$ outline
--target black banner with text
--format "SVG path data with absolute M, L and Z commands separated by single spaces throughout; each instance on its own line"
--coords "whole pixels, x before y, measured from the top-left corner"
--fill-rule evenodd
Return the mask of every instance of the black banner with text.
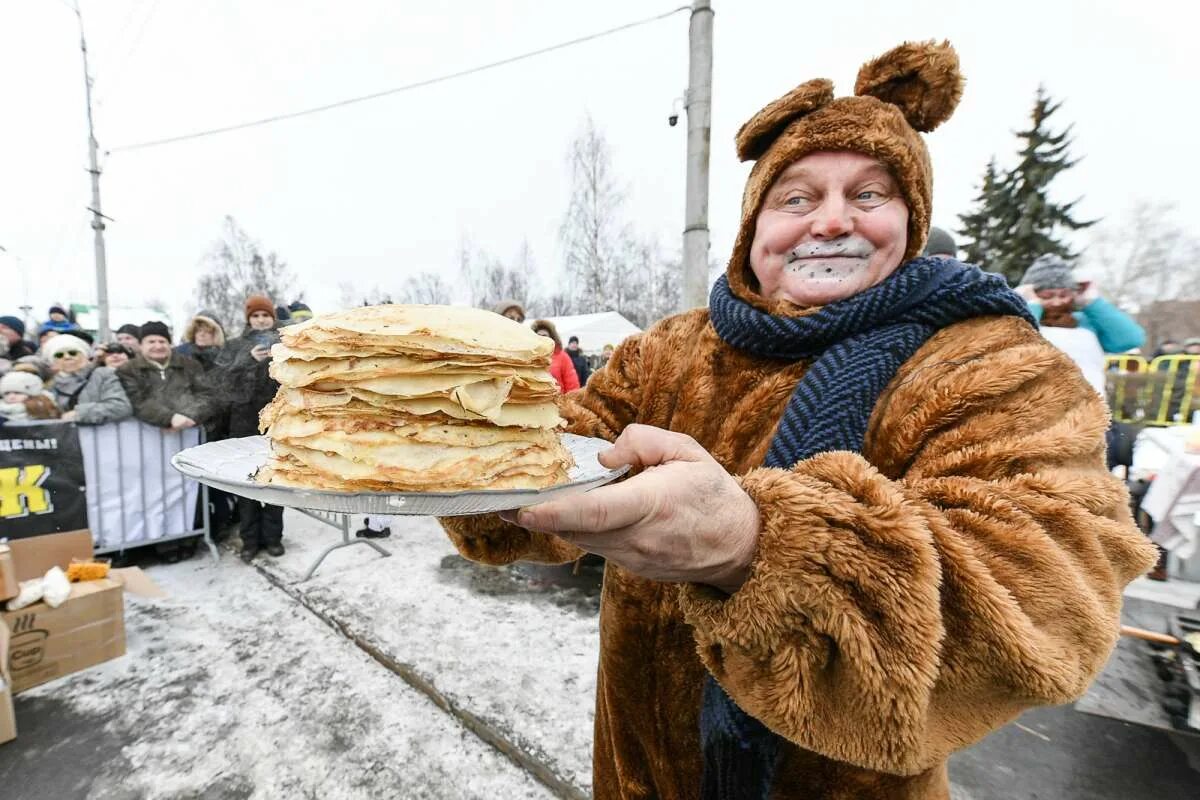
M 52 533 L 84 529 L 88 527 L 83 458 L 76 425 L 68 423 L 42 423 L 38 424 L 0 425 L 0 538 L 16 539 Z

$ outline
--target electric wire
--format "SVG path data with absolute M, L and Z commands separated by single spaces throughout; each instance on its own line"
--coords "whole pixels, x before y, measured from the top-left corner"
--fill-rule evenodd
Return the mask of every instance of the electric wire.
M 691 6 L 680 6 L 670 11 L 517 55 L 484 64 L 372 93 L 349 98 L 322 105 L 235 124 L 202 130 L 190 133 L 109 148 L 110 153 L 126 152 L 186 141 L 237 131 L 324 112 L 385 97 L 392 95 L 457 79 L 578 45 L 659 21 L 685 11 L 691 11 Z

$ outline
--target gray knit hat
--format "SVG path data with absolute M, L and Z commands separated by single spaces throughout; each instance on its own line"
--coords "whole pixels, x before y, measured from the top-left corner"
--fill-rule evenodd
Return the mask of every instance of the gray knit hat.
M 925 247 L 922 253 L 923 256 L 943 255 L 957 258 L 958 248 L 952 236 L 945 230 L 931 226 Z
M 1077 288 L 1079 283 L 1073 272 L 1073 266 L 1059 256 L 1052 254 L 1045 254 L 1035 259 L 1020 281 L 1021 285 L 1030 285 L 1036 290 L 1046 289 Z

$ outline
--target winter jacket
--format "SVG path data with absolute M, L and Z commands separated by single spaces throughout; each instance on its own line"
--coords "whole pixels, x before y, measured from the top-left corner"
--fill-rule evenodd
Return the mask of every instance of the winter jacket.
M 738 705 L 784 738 L 772 799 L 945 800 L 950 796 L 945 760 L 1035 705 L 1067 703 L 1080 695 L 1105 662 L 1117 639 L 1122 587 L 1154 564 L 1156 553 L 1131 520 L 1126 489 L 1104 466 L 1107 409 L 1066 357 L 1020 319 L 992 317 L 964 321 L 941 330 L 902 366 L 875 406 L 861 453 L 826 451 L 786 469 L 761 467 L 778 421 L 808 364 L 760 358 L 730 347 L 718 337 L 702 308 L 667 319 L 623 343 L 583 389 L 561 399 L 568 432 L 613 440 L 633 422 L 690 434 L 731 473 L 759 508 L 761 526 L 750 577 L 732 596 L 703 585 L 661 583 L 639 577 L 610 562 L 603 583 L 593 782 L 595 800 L 696 799 L 702 770 L 698 715 L 706 671 L 713 674 Z M 564 563 L 582 552 L 558 537 L 523 529 L 490 515 L 440 520 L 464 556 L 491 565 L 523 560 Z
M 226 343 L 224 331 L 221 325 L 211 313 L 202 312 L 192 317 L 185 329 L 182 343 L 174 347 L 174 352 L 194 358 L 199 361 L 206 371 L 212 369 L 216 362 L 217 356 Z M 195 344 L 195 334 L 199 323 L 204 323 L 210 326 L 214 331 L 214 344 L 206 347 L 200 347 Z
M 552 357 L 549 372 L 556 380 L 562 393 L 566 393 L 580 388 L 580 382 L 570 357 L 561 347 L 557 347 Z
M 74 410 L 76 414 L 75 421 L 80 424 L 101 424 L 122 420 L 132 415 L 132 406 L 114 370 L 107 367 L 88 365 L 81 371 L 86 377 L 86 381 L 74 396 L 64 392 L 54 384 L 50 388 L 58 405 L 64 412 Z
M 1105 353 L 1118 354 L 1142 346 L 1145 340 L 1144 330 L 1133 318 L 1100 296 L 1093 300 L 1081 310 L 1073 313 L 1079 327 L 1093 332 L 1099 341 L 1101 347 Z M 1040 322 L 1044 310 L 1041 303 L 1031 301 L 1029 305 L 1033 316 Z
M 14 343 L 10 344 L 6 357 L 15 364 L 19 358 L 26 356 L 35 356 L 37 353 L 37 348 L 25 339 L 21 339 Z
M 279 385 L 268 373 L 270 358 L 257 362 L 250 353 L 257 343 L 256 338 L 259 332 L 249 330 L 242 336 L 230 340 L 217 359 L 216 376 L 229 401 L 229 437 L 240 437 L 259 435 L 259 413 L 275 396 Z
M 213 387 L 206 378 L 204 370 L 197 360 L 173 352 L 165 367 L 161 368 L 141 355 L 118 368 L 117 373 L 133 407 L 134 416 L 147 423 L 162 428 L 169 428 L 174 414 L 181 414 L 201 425 L 207 425 L 217 414 L 218 408 Z
M 173 353 L 193 359 L 199 363 L 205 371 L 211 370 L 215 365 L 222 348 L 216 345 L 205 347 L 199 347 L 191 342 L 185 342 L 173 347 Z
M 590 373 L 590 368 L 586 358 L 582 352 L 573 352 L 567 349 L 566 351 L 576 372 L 579 386 L 586 386 Z

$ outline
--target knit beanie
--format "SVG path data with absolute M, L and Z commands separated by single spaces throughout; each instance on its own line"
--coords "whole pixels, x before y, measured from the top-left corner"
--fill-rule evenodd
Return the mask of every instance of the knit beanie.
M 292 320 L 299 322 L 304 321 L 313 317 L 313 313 L 310 307 L 306 304 L 300 301 L 295 301 L 288 305 Z
M 737 154 L 741 161 L 755 161 L 743 194 L 741 224 L 726 274 L 734 294 L 764 310 L 779 314 L 782 307 L 758 296 L 758 282 L 751 269 L 749 256 L 758 214 L 768 190 L 787 167 L 808 154 L 824 151 L 852 151 L 878 160 L 888 168 L 898 184 L 909 211 L 907 243 L 903 258 L 906 262 L 920 254 L 925 243 L 931 215 L 933 173 L 929 155 L 920 132 L 930 132 L 951 116 L 961 97 L 963 81 L 956 52 L 948 42 L 906 42 L 860 67 L 853 97 L 834 98 L 832 81 L 813 78 L 762 109 L 741 127 L 736 137 Z
M 1078 288 L 1079 282 L 1073 272 L 1072 266 L 1059 256 L 1052 254 L 1045 254 L 1037 258 L 1030 266 L 1020 281 L 1020 285 L 1031 285 L 1035 290 L 1068 288 L 1073 289 Z
M 91 356 L 91 347 L 83 340 L 71 334 L 59 334 L 46 342 L 42 347 L 43 357 L 52 361 L 57 353 L 69 350 L 76 350 L 89 357 Z
M 23 321 L 16 316 L 0 316 L 0 325 L 3 325 L 11 329 L 21 337 L 24 337 L 26 327 Z
M 116 332 L 118 334 L 125 334 L 133 336 L 140 339 L 140 330 L 139 326 L 131 324 L 126 324 L 119 327 Z
M 44 389 L 44 384 L 38 375 L 22 371 L 9 371 L 0 378 L 0 396 L 10 392 L 17 392 L 32 396 L 40 394 Z
M 170 330 L 166 324 L 160 321 L 153 320 L 145 323 L 139 328 L 138 338 L 139 342 L 143 341 L 147 336 L 155 335 L 160 336 L 170 341 L 171 337 Z
M 247 322 L 252 313 L 260 311 L 270 314 L 272 318 L 276 318 L 276 313 L 274 305 L 269 298 L 261 294 L 255 294 L 249 296 L 245 302 L 244 311 L 244 315 Z
M 926 245 L 922 253 L 925 256 L 942 255 L 956 257 L 958 252 L 957 246 L 952 236 L 946 231 L 937 227 L 931 227 L 929 233 Z

